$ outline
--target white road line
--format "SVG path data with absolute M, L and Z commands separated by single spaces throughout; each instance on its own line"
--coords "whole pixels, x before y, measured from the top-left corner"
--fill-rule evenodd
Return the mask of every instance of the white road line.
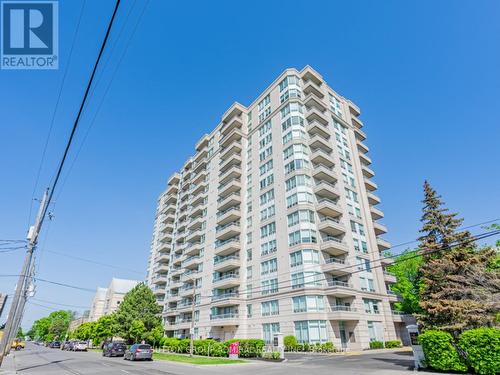
M 122 369 L 119 370 L 125 373 L 129 373 L 129 371 Z

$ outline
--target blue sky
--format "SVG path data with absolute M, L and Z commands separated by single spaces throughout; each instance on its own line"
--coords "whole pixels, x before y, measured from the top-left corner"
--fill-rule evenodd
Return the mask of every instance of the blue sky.
M 465 217 L 465 226 L 499 217 L 500 199 L 499 152 L 500 43 L 499 3 L 494 1 L 382 1 L 335 1 L 169 2 L 151 0 L 133 38 L 127 44 L 145 1 L 123 0 L 104 61 L 109 63 L 98 75 L 99 83 L 84 114 L 63 179 L 62 188 L 53 207 L 55 218 L 44 229 L 38 253 L 39 277 L 91 288 L 107 285 L 112 277 L 143 278 L 146 268 L 156 200 L 170 174 L 182 165 L 202 133 L 211 131 L 233 100 L 248 105 L 284 68 L 312 65 L 336 91 L 361 106 L 370 153 L 389 232 L 386 238 L 395 244 L 415 239 L 419 227 L 421 188 L 424 179 L 429 179 L 445 199 L 449 207 Z M 60 0 L 60 69 L 56 71 L 0 71 L 0 239 L 24 237 L 29 221 L 30 202 L 41 155 L 65 69 L 82 2 Z M 36 194 L 40 196 L 54 173 L 115 2 L 87 0 Z M 38 283 L 36 299 L 74 305 L 90 305 L 92 293 Z M 18 273 L 22 258 L 20 251 L 0 255 L 0 274 Z M 48 251 L 70 254 L 124 267 L 118 270 L 81 262 Z M 50 311 L 46 308 L 30 304 L 26 313 L 24 327 Z M 123 50 L 127 51 L 91 128 L 91 123 Z M 0 276 L 0 292 L 12 293 L 16 280 Z M 69 175 L 68 171 L 89 128 L 88 136 Z M 130 10 L 128 22 L 117 40 L 117 36 Z M 58 307 L 38 300 L 39 305 Z

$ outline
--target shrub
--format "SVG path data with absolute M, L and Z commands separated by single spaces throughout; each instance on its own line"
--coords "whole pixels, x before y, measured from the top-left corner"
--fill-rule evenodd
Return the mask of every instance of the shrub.
M 461 334 L 459 340 L 458 345 L 466 354 L 466 360 L 468 365 L 478 374 L 495 374 L 500 373 L 500 329 L 492 328 L 480 328 L 466 331 Z
M 284 342 L 285 350 L 289 351 L 292 350 L 296 350 L 298 345 L 298 343 L 296 337 L 292 335 L 288 336 L 285 336 L 284 338 Z
M 236 342 L 240 342 L 239 349 L 239 356 L 246 358 L 255 357 L 259 357 L 261 354 L 265 345 L 264 340 L 260 339 L 232 339 L 222 343 L 225 345 L 227 354 L 229 351 L 229 347 L 230 343 Z
M 335 349 L 335 348 L 332 342 L 327 342 L 322 344 L 321 345 L 321 351 L 324 352 L 330 353 L 334 351 Z
M 380 349 L 384 348 L 384 343 L 380 341 L 371 341 L 370 344 L 370 349 Z
M 467 367 L 453 345 L 453 338 L 449 333 L 435 330 L 427 330 L 419 336 L 419 341 L 422 346 L 424 352 L 426 364 L 434 369 L 442 371 L 454 371 L 463 372 L 467 371 Z
M 398 340 L 390 340 L 385 342 L 385 348 L 396 348 L 401 347 L 401 342 Z
M 273 352 L 266 352 L 262 353 L 262 358 L 268 359 L 272 359 L 276 360 L 280 359 L 280 352 L 276 351 L 271 351 Z

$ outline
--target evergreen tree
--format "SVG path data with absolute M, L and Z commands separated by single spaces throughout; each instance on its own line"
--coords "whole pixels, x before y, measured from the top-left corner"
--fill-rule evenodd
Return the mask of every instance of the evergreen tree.
M 495 251 L 489 248 L 478 250 L 475 244 L 471 240 L 471 234 L 467 231 L 456 231 L 464 219 L 456 218 L 457 214 L 450 214 L 435 191 L 426 181 L 424 185 L 425 196 L 422 220 L 423 226 L 421 231 L 420 244 L 424 256 L 424 260 L 420 269 L 420 275 L 422 287 L 420 291 L 420 306 L 423 312 L 419 317 L 419 323 L 425 328 L 437 328 L 446 330 L 455 335 L 466 329 L 479 327 L 493 324 L 495 311 L 498 311 L 498 292 L 500 288 L 500 281 L 498 273 L 489 271 L 488 266 L 495 255 Z

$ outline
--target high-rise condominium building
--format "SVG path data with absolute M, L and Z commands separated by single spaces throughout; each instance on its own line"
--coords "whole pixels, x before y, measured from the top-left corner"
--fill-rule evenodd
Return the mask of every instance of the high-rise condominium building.
M 194 336 L 204 338 L 262 338 L 270 343 L 275 332 L 295 336 L 301 342 L 313 343 L 331 341 L 339 348 L 356 349 L 369 347 L 369 341 L 396 339 L 404 334 L 401 316 L 394 313 L 392 304 L 398 299 L 389 289 L 396 278 L 384 270 L 389 261 L 380 254 L 391 246 L 379 236 L 386 233 L 386 227 L 376 221 L 385 215 L 376 207 L 381 201 L 374 193 L 377 188 L 363 131 L 359 108 L 352 102 L 336 93 L 315 70 L 308 66 L 301 70 L 287 69 L 248 107 L 235 102 L 224 114 L 220 122 L 211 133 L 202 137 L 196 145 L 195 152 L 176 173 L 169 178 L 167 189 L 159 196 L 148 271 L 148 282 L 164 309 L 163 313 L 166 335 L 187 338 L 193 320 Z

